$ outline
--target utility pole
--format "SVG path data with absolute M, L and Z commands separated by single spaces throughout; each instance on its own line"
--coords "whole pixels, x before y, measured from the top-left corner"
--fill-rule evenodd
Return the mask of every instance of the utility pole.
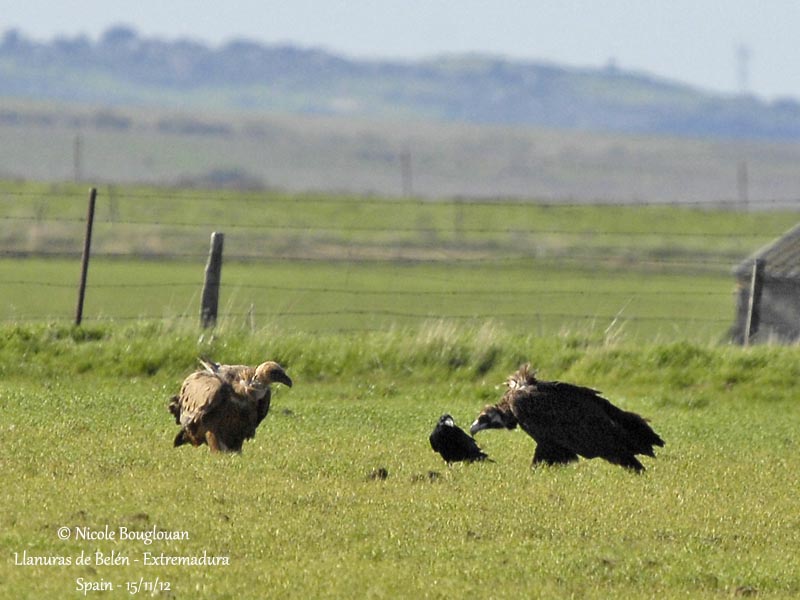
M 74 141 L 73 156 L 74 179 L 75 183 L 79 183 L 82 179 L 82 138 L 80 133 L 75 135 Z
M 406 146 L 400 155 L 402 190 L 402 195 L 405 197 L 410 197 L 413 193 L 413 178 L 411 160 L 411 152 L 408 146 Z
M 752 54 L 750 49 L 745 43 L 739 43 L 736 47 L 736 58 L 738 85 L 738 90 L 741 95 L 746 95 L 750 93 L 749 68 Z
M 737 183 L 738 201 L 742 211 L 747 212 L 749 209 L 749 184 L 748 167 L 747 162 L 743 160 L 738 164 L 737 171 Z

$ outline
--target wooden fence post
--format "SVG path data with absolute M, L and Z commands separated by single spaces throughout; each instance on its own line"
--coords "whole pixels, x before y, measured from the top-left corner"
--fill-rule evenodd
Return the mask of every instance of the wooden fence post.
M 98 191 L 93 187 L 90 191 L 83 251 L 82 255 L 80 280 L 78 294 L 78 299 L 76 308 L 75 325 L 80 327 L 82 320 L 83 309 L 89 261 L 96 197 Z
M 753 266 L 750 289 L 747 314 L 744 333 L 744 346 L 748 346 L 753 335 L 758 331 L 760 320 L 760 308 L 763 283 L 764 259 L 755 259 Z
M 222 257 L 223 251 L 224 234 L 220 232 L 213 232 L 211 236 L 211 245 L 209 257 L 205 270 L 205 278 L 201 301 L 201 326 L 204 328 L 213 327 L 216 323 L 218 311 L 219 289 L 221 278 Z

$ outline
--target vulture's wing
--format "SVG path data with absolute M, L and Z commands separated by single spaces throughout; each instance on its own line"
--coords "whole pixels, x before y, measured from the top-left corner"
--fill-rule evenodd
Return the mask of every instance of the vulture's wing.
M 604 403 L 609 402 L 599 396 L 599 392 L 590 388 L 557 382 L 540 382 L 535 385 L 523 388 L 513 393 L 512 409 L 521 426 L 540 444 L 544 444 L 543 456 L 579 454 L 588 458 L 629 451 L 622 428 L 604 411 Z
M 595 401 L 611 420 L 615 422 L 624 432 L 629 446 L 634 453 L 654 456 L 653 446 L 663 447 L 665 443 L 661 437 L 652 429 L 645 419 L 638 414 L 633 412 L 622 410 L 603 397 L 596 395 Z
M 255 375 L 255 368 L 245 365 L 230 365 L 217 363 L 201 356 L 198 360 L 207 372 L 218 376 L 225 381 L 229 383 L 233 383 L 239 381 L 246 383 L 250 381 Z
M 223 404 L 230 395 L 230 386 L 224 383 L 220 378 L 205 371 L 198 371 L 188 376 L 183 382 L 179 396 L 180 416 L 180 422 L 183 427 L 200 420 Z
M 222 378 L 229 382 L 238 381 L 236 380 L 246 383 L 253 379 L 255 375 L 255 368 L 245 365 L 219 365 L 219 373 Z
M 556 388 L 571 396 L 583 398 L 587 404 L 592 402 L 597 409 L 601 410 L 614 427 L 608 434 L 615 436 L 631 453 L 654 456 L 653 446 L 664 446 L 664 441 L 653 430 L 644 418 L 635 413 L 621 409 L 602 396 L 598 391 L 588 388 L 556 382 L 552 382 Z
M 231 386 L 236 394 L 244 397 L 250 395 L 252 391 L 251 384 L 255 374 L 255 368 L 245 365 L 229 365 L 217 363 L 208 359 L 200 357 L 199 361 L 204 368 L 206 373 L 212 374 Z

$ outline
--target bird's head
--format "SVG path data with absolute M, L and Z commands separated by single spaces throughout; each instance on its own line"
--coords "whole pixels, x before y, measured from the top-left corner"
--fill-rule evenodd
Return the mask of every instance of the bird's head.
M 455 423 L 453 417 L 449 414 L 443 414 L 439 419 L 438 424 L 442 426 L 455 427 Z
M 268 361 L 261 364 L 256 368 L 252 383 L 255 387 L 266 388 L 272 383 L 281 383 L 291 388 L 293 384 L 291 379 L 277 362 L 272 361 Z
M 516 372 L 512 374 L 506 379 L 505 384 L 511 393 L 522 388 L 537 384 L 536 372 L 529 363 L 525 363 Z
M 496 405 L 486 406 L 471 425 L 470 432 L 473 435 L 479 431 L 486 429 L 514 429 L 518 423 L 508 405 L 502 404 Z

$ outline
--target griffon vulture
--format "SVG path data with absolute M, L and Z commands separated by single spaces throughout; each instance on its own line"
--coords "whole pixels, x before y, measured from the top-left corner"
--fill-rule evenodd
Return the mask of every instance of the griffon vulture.
M 528 365 L 524 365 L 506 380 L 507 389 L 499 404 L 485 407 L 471 426 L 470 431 L 473 435 L 482 429 L 499 428 L 513 429 L 518 425 L 537 443 L 532 466 L 542 463 L 551 464 L 563 464 L 576 461 L 580 455 L 589 459 L 599 457 L 618 465 L 640 472 L 645 469 L 635 455 L 639 454 L 654 457 L 653 446 L 664 446 L 664 442 L 640 415 L 619 409 L 593 389 L 555 381 L 539 381 Z
M 212 451 L 223 451 L 240 452 L 244 441 L 254 437 L 256 429 L 269 411 L 271 396 L 271 383 L 280 383 L 292 387 L 292 381 L 279 364 L 272 361 L 264 362 L 257 367 L 221 365 L 201 358 L 204 368 L 189 375 L 184 381 L 178 395 L 172 397 L 168 408 L 181 428 L 174 441 L 174 447 L 188 442 L 195 446 L 206 443 Z
M 279 365 L 271 361 L 263 363 L 257 367 L 253 367 L 246 365 L 228 365 L 217 363 L 202 356 L 199 360 L 205 371 L 218 377 L 232 386 L 235 393 L 244 396 L 252 396 L 256 401 L 264 398 L 269 390 L 270 377 L 267 373 L 276 366 L 282 371 Z
M 440 454 L 449 466 L 454 462 L 465 461 L 472 462 L 487 459 L 488 455 L 480 449 L 473 438 L 467 434 L 455 424 L 453 417 L 448 414 L 444 414 L 440 418 L 429 438 L 432 449 Z

